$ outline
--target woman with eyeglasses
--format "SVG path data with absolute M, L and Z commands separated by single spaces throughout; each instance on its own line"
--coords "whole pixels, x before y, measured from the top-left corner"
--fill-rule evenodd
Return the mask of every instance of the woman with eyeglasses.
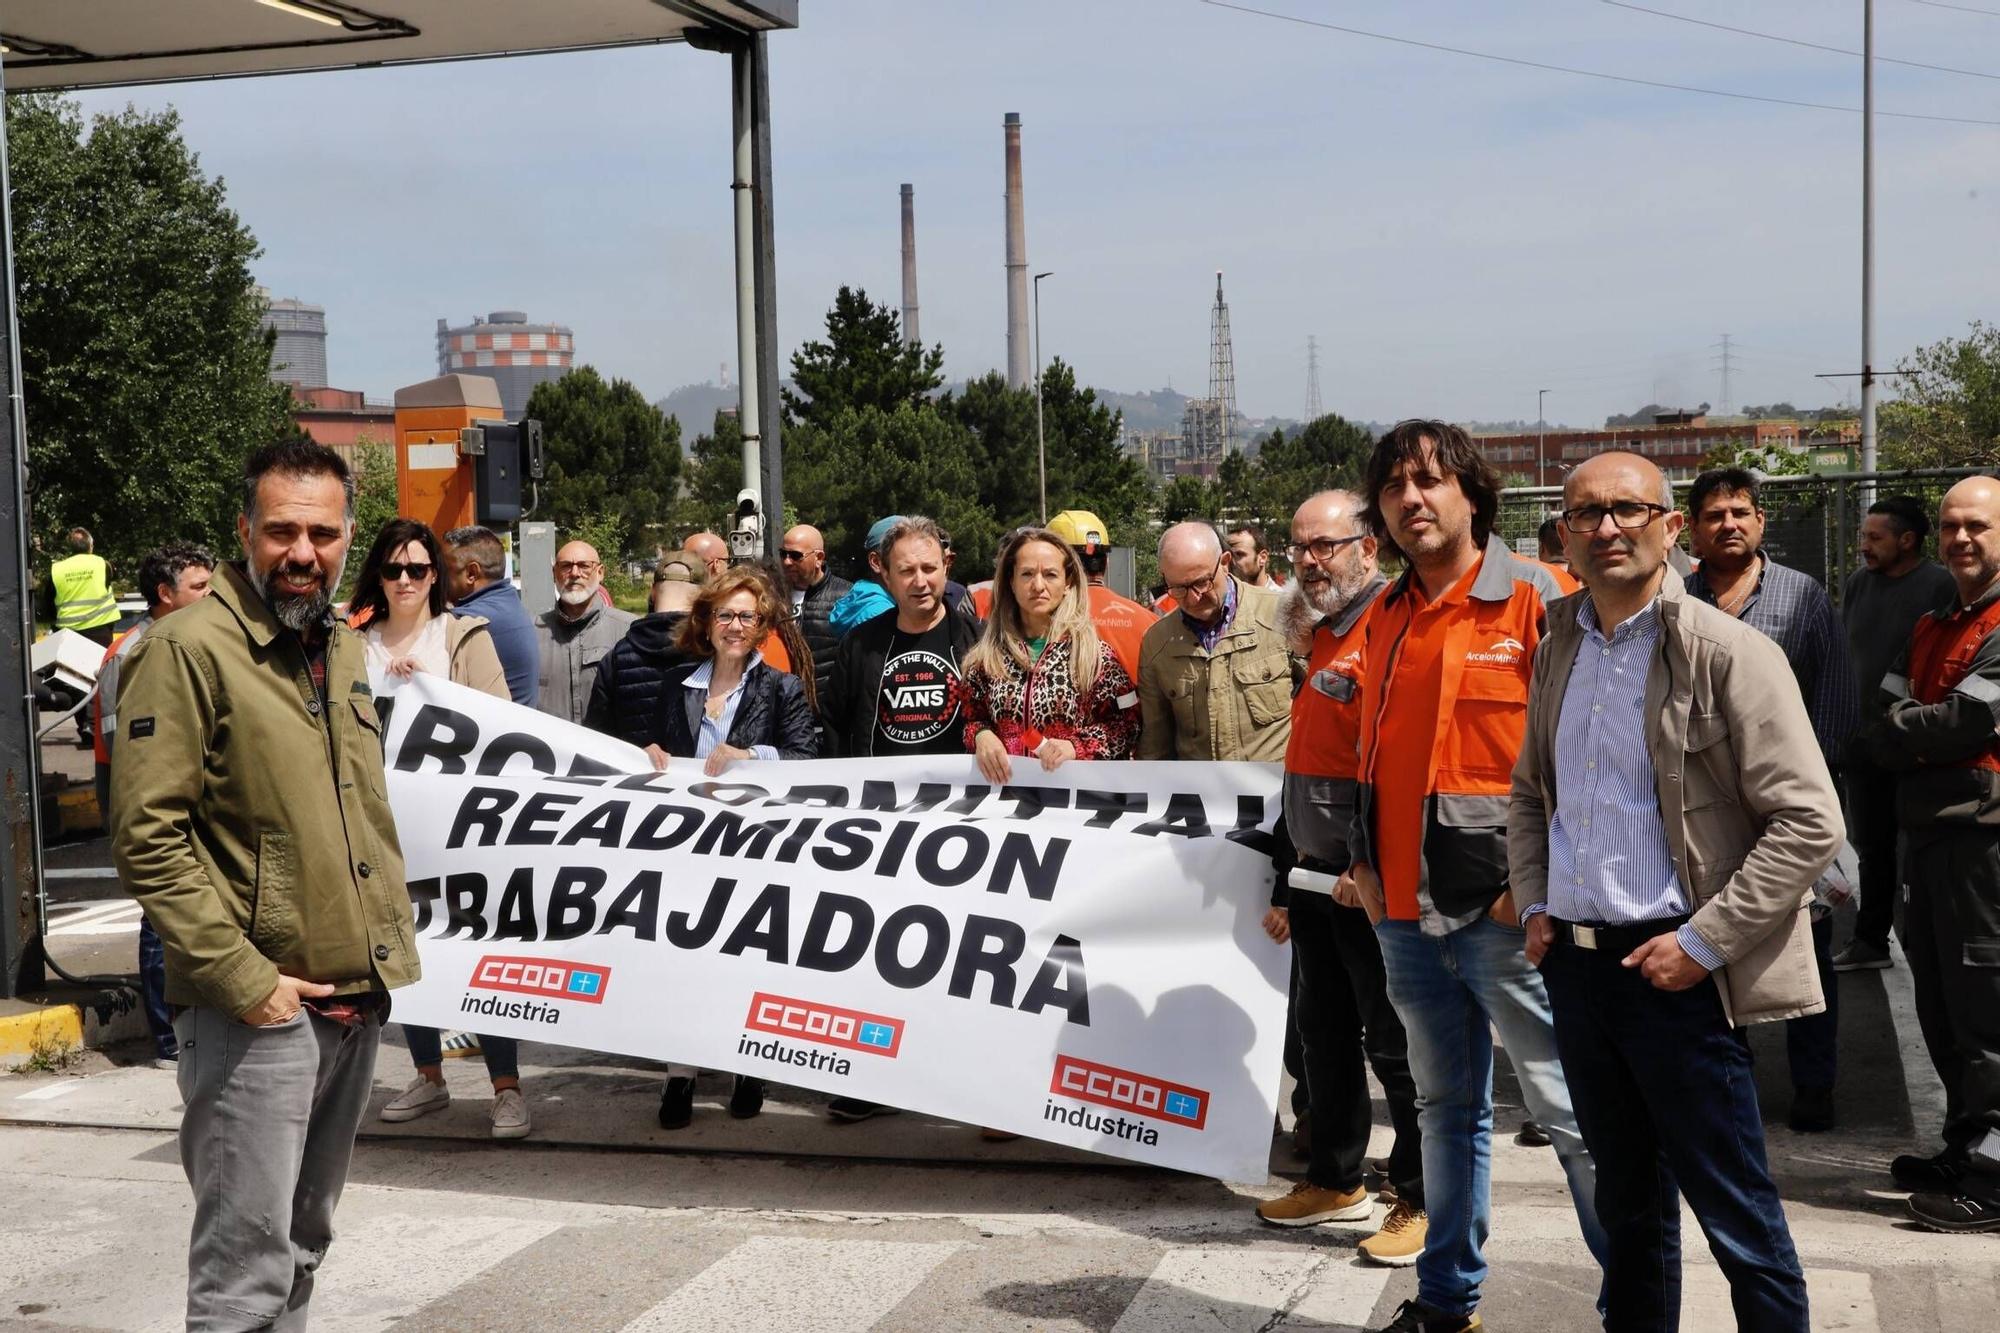
M 784 614 L 772 581 L 753 566 L 738 566 L 709 581 L 702 589 L 679 630 L 678 648 L 692 660 L 665 673 L 654 739 L 644 748 L 657 768 L 664 770 L 676 760 L 701 760 L 703 774 L 714 778 L 736 761 L 816 758 L 818 753 L 814 715 L 799 677 L 772 669 L 760 656 L 756 647 Z M 662 1130 L 686 1128 L 692 1115 L 696 1068 L 671 1063 L 657 1118 Z M 766 1089 L 762 1079 L 738 1075 L 727 1107 L 732 1118 L 747 1119 L 760 1113 Z
M 966 702 L 965 742 L 989 782 L 1009 782 L 1013 756 L 1033 757 L 1049 772 L 1071 759 L 1130 759 L 1140 732 L 1135 686 L 1091 621 L 1087 579 L 1074 549 L 1046 529 L 1024 528 L 1007 537 L 996 560 L 992 609 L 978 641 L 966 656 L 961 686 Z
M 446 610 L 441 543 L 427 524 L 399 517 L 382 526 L 363 563 L 349 610 L 349 620 L 363 631 L 371 689 L 379 697 L 392 694 L 420 670 L 504 699 L 511 697 L 486 619 L 453 616 Z M 443 1037 L 437 1029 L 404 1024 L 404 1031 L 417 1077 L 381 1110 L 382 1120 L 402 1123 L 447 1108 L 451 1098 L 442 1073 Z M 489 1113 L 491 1135 L 498 1140 L 528 1135 L 532 1125 L 519 1087 L 518 1040 L 488 1035 L 478 1038 L 495 1094 Z

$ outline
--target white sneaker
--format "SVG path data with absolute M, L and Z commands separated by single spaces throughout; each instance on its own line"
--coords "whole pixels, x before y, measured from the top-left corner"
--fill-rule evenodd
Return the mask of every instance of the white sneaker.
M 517 1139 L 527 1136 L 531 1129 L 531 1123 L 523 1095 L 517 1088 L 509 1088 L 496 1092 L 490 1111 L 490 1134 L 495 1139 Z
M 450 1102 L 449 1089 L 440 1083 L 433 1083 L 419 1074 L 405 1090 L 385 1105 L 380 1114 L 380 1119 L 386 1122 L 406 1122 L 445 1108 Z

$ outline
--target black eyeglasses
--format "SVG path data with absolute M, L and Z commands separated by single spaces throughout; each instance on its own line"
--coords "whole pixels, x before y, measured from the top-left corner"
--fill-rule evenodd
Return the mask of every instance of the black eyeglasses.
M 1289 543 L 1283 549 L 1287 560 L 1296 563 L 1303 555 L 1310 553 L 1316 562 L 1323 563 L 1330 561 L 1339 549 L 1347 545 L 1363 540 L 1367 534 L 1359 534 L 1342 538 L 1316 538 L 1303 543 Z
M 1560 517 L 1569 531 L 1580 534 L 1597 532 L 1608 513 L 1618 529 L 1628 531 L 1644 529 L 1658 516 L 1674 511 L 1664 506 L 1650 503 L 1626 501 L 1607 506 L 1599 505 L 1581 506 L 1563 511 Z
M 434 571 L 434 565 L 430 562 L 404 562 L 384 561 L 380 567 L 381 576 L 384 582 L 397 582 L 406 575 L 414 582 L 420 583 L 428 579 Z
M 1169 583 L 1166 591 L 1178 601 L 1183 601 L 1204 596 L 1211 590 L 1222 571 L 1223 560 L 1219 558 L 1215 569 L 1205 577 L 1184 583 Z
M 719 626 L 741 625 L 746 628 L 755 628 L 761 621 L 761 615 L 755 611 L 724 610 L 715 612 L 712 619 Z

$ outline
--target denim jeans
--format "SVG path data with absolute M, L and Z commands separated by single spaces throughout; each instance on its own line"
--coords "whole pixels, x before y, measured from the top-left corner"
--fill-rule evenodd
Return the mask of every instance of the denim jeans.
M 1391 1000 L 1402 1019 L 1418 1098 L 1428 1224 L 1427 1244 L 1417 1263 L 1419 1301 L 1449 1315 L 1476 1310 L 1487 1269 L 1482 1246 L 1491 1229 L 1492 1029 L 1497 1028 L 1531 1115 L 1549 1134 L 1566 1175 L 1584 1239 L 1601 1266 L 1610 1250 L 1594 1208 L 1595 1173 L 1574 1118 L 1541 976 L 1524 958 L 1524 933 L 1483 917 L 1446 937 L 1425 936 L 1415 921 L 1385 920 L 1377 924 Z
M 178 1047 L 170 1009 L 165 1000 L 165 969 L 163 944 L 147 918 L 142 913 L 138 938 L 138 962 L 146 1020 L 154 1045 L 156 1058 L 176 1059 Z
M 1622 964 L 1620 955 L 1557 943 L 1541 965 L 1554 1010 L 1556 1033 L 1583 1134 L 1597 1166 L 1597 1207 L 1612 1241 L 1605 1286 L 1606 1327 L 1643 1333 L 1678 1329 L 1681 1286 L 1679 1198 L 1684 1193 L 1730 1286 L 1737 1326 L 1772 1333 L 1808 1330 L 1807 1290 L 1767 1159 L 1748 1043 L 1725 1019 L 1719 995 L 1710 980 L 1680 992 L 1661 991 Z
M 498 1036 L 480 1035 L 480 1047 L 491 1079 L 518 1078 L 518 1039 Z M 440 1031 L 434 1028 L 403 1024 L 404 1033 L 414 1065 L 420 1067 L 440 1065 L 442 1054 Z

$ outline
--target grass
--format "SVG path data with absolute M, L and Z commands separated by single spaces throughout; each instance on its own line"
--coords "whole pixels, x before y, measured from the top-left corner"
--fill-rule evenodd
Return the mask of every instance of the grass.
M 17 1068 L 20 1073 L 60 1073 L 77 1063 L 81 1056 L 81 1048 L 61 1034 L 41 1030 L 31 1040 L 27 1059 Z

